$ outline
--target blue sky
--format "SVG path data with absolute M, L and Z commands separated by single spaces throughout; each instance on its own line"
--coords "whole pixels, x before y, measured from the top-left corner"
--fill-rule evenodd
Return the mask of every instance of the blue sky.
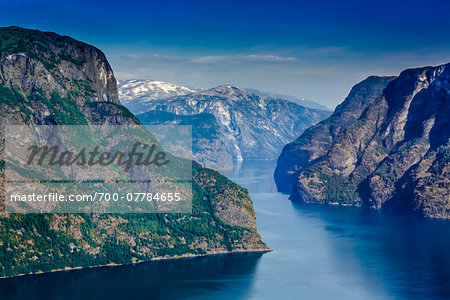
M 262 1 L 236 1 L 232 0 L 214 1 L 45 1 L 3 0 L 0 4 L 0 26 L 16 25 L 68 35 L 96 46 L 105 52 L 118 79 L 152 79 L 172 82 L 192 87 L 207 88 L 226 83 L 273 92 L 288 94 L 317 101 L 331 107 L 341 102 L 354 84 L 370 75 L 395 75 L 405 68 L 427 65 L 435 65 L 450 62 L 450 1 Z

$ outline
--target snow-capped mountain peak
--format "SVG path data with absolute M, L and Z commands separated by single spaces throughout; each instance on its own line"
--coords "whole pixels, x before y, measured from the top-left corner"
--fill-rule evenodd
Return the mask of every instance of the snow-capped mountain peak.
M 138 99 L 145 102 L 157 99 L 161 99 L 168 98 L 173 96 L 177 96 L 184 95 L 196 92 L 196 90 L 192 89 L 179 85 L 171 83 L 161 81 L 153 80 L 118 80 L 119 97 L 122 104 L 126 104 L 131 101 Z

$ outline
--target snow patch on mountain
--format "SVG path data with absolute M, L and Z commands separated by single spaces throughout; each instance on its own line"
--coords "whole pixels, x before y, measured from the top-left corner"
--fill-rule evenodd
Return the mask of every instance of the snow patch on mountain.
M 119 80 L 117 84 L 118 84 L 119 96 L 122 104 L 126 105 L 131 101 L 135 101 L 144 102 L 151 101 L 157 99 L 162 99 L 171 97 L 184 95 L 196 92 L 196 90 L 190 88 L 175 84 L 161 81 L 153 80 Z

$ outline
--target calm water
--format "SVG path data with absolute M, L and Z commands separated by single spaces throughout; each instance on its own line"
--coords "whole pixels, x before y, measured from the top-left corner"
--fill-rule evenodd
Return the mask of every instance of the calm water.
M 258 228 L 264 240 L 275 251 L 262 255 L 225 255 L 214 257 L 164 262 L 146 263 L 132 266 L 114 267 L 39 275 L 12 279 L 0 280 L 0 299 L 180 299 L 237 299 L 241 298 L 268 299 L 450 299 L 450 222 L 431 220 L 424 220 L 397 214 L 382 214 L 361 209 L 317 206 L 297 205 L 290 202 L 285 195 L 277 193 L 272 180 L 274 162 L 245 163 L 241 168 L 226 175 L 249 189 L 255 206 Z

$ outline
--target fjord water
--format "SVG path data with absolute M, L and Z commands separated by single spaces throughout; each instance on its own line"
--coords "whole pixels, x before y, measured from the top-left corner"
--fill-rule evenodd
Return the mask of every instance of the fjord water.
M 70 271 L 0 280 L 0 299 L 238 299 L 242 298 L 265 299 L 450 299 L 450 221 L 428 220 L 402 214 L 384 213 L 357 208 L 301 205 L 290 202 L 287 195 L 277 193 L 272 178 L 275 162 L 246 162 L 226 175 L 249 190 L 254 203 L 259 231 L 265 242 L 275 251 L 264 254 L 238 254 L 214 256 L 192 259 L 153 262 L 127 266 Z

